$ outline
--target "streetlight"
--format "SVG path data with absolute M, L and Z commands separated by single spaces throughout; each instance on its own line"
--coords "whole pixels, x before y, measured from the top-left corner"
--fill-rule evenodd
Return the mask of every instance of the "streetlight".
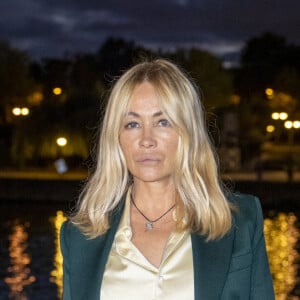
M 288 118 L 288 114 L 285 112 L 274 112 L 271 114 L 271 118 L 274 120 L 281 120 L 283 121 L 287 119 Z
M 68 141 L 65 137 L 60 137 L 56 139 L 56 142 L 59 147 L 63 147 L 67 145 Z
M 271 133 L 275 131 L 275 126 L 273 125 L 267 125 L 266 127 L 266 131 L 269 133 Z
M 30 111 L 31 110 L 27 107 L 14 107 L 12 110 L 13 115 L 18 116 L 25 116 L 29 115 Z
M 57 144 L 59 148 L 58 155 L 58 159 L 54 162 L 57 172 L 57 173 L 62 174 L 67 172 L 68 171 L 68 167 L 66 162 L 64 158 L 60 158 L 61 154 L 61 152 L 62 148 L 66 146 L 68 142 L 67 138 L 62 136 L 56 139 L 56 144 Z
M 292 181 L 293 175 L 293 155 L 294 137 L 294 129 L 299 129 L 300 127 L 300 121 L 298 120 L 290 121 L 292 120 L 287 120 L 286 122 L 285 120 L 284 126 L 288 131 L 288 141 L 289 147 L 288 166 L 288 173 L 289 181 Z
M 62 94 L 62 88 L 58 87 L 54 87 L 52 91 L 54 95 L 56 95 L 57 96 Z
M 279 115 L 279 119 L 282 120 L 286 120 L 288 118 L 288 114 L 285 112 L 280 112 Z
M 279 112 L 273 112 L 271 115 L 272 120 L 276 121 L 285 121 L 288 117 L 288 113 L 283 111 Z M 280 137 L 281 132 L 281 128 L 282 124 L 278 124 L 279 126 L 276 125 L 277 129 L 273 126 L 274 127 L 272 131 L 268 130 L 270 131 L 267 130 L 267 132 L 272 133 L 270 132 L 275 132 L 275 141 L 278 141 Z
M 293 122 L 293 126 L 295 129 L 299 129 L 300 127 L 300 121 L 297 120 Z
M 24 117 L 25 116 L 29 115 L 30 112 L 29 108 L 25 107 L 24 107 L 22 108 L 21 109 L 21 113 Z
M 12 109 L 12 113 L 16 116 L 20 116 L 21 114 L 21 108 L 17 107 L 15 107 Z
M 285 120 L 284 127 L 292 134 L 289 134 L 289 140 L 293 145 L 294 139 L 294 129 L 300 129 L 300 121 L 298 120 L 290 121 L 292 120 L 287 120 L 286 122 Z
M 285 122 L 284 125 L 286 129 L 292 129 L 293 127 L 293 122 L 289 120 Z
M 272 99 L 274 96 L 274 90 L 271 88 L 266 88 L 265 91 L 265 93 L 268 98 L 268 99 Z

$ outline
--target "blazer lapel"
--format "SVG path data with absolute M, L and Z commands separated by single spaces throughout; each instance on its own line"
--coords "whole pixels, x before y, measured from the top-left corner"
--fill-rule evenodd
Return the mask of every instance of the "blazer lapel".
M 115 235 L 119 225 L 124 208 L 124 201 L 123 201 L 122 205 L 118 207 L 118 208 L 114 210 L 110 218 L 111 227 L 107 233 L 106 238 L 105 244 L 103 250 L 103 252 L 100 258 L 99 267 L 99 280 L 100 286 L 98 285 L 99 292 L 101 289 L 102 281 L 105 268 L 110 251 L 114 240 Z M 100 300 L 100 294 L 99 296 L 98 300 L 99 298 Z M 124 196 L 123 199 L 124 200 Z
M 89 299 L 93 300 L 100 299 L 100 293 L 103 276 L 105 269 L 106 264 L 114 239 L 114 237 L 118 227 L 120 221 L 124 206 L 124 204 L 122 204 L 112 213 L 111 218 L 111 224 L 110 228 L 105 235 L 99 237 L 95 239 L 87 241 L 85 246 L 82 250 L 82 257 L 84 257 L 83 262 L 80 263 L 82 273 L 87 275 L 85 276 L 81 276 L 82 284 L 79 286 L 84 286 L 89 287 L 84 291 L 80 291 L 84 296 L 77 299 Z M 86 283 L 82 282 L 86 280 Z
M 205 241 L 205 237 L 195 233 L 192 234 L 192 247 L 193 253 L 194 275 L 194 284 L 195 300 L 206 299 L 212 299 L 210 300 L 220 299 L 230 265 L 233 248 L 234 230 L 232 230 L 225 236 L 219 240 L 207 242 Z

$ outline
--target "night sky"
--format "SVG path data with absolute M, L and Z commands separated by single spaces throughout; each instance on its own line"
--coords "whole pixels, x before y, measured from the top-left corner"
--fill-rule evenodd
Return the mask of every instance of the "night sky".
M 209 51 L 221 57 L 231 57 L 238 53 L 248 39 L 268 31 L 284 36 L 289 43 L 300 45 L 300 0 L 294 0 L 132 0 L 0 0 L 0 40 L 9 42 L 13 46 L 26 51 L 34 58 L 49 57 L 60 57 L 67 54 L 79 53 L 91 53 L 97 50 L 108 36 L 120 37 L 133 41 L 148 48 L 170 50 L 180 47 L 196 46 Z

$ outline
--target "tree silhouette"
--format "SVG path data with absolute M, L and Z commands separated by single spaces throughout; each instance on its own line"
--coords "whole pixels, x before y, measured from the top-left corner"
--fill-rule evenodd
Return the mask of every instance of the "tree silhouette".
M 8 120 L 7 109 L 12 107 L 14 105 L 22 104 L 26 103 L 26 98 L 32 91 L 33 85 L 33 81 L 30 76 L 30 64 L 27 55 L 19 50 L 12 47 L 7 43 L 3 42 L 0 42 L 0 93 L 1 97 L 0 106 L 0 124 L 6 124 Z
M 127 41 L 121 38 L 109 37 L 104 43 L 96 54 L 96 58 L 98 69 L 100 70 L 103 80 L 106 85 L 110 85 L 112 81 L 130 67 L 136 62 L 144 57 L 149 57 L 153 55 L 151 51 L 144 48 L 136 45 L 133 41 Z

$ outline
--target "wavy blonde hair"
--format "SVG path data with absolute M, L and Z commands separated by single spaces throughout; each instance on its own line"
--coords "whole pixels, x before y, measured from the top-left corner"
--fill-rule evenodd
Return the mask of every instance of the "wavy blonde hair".
M 110 226 L 109 221 L 109 215 L 120 204 L 122 197 L 131 183 L 131 176 L 127 170 L 126 163 L 119 141 L 119 134 L 123 119 L 128 109 L 132 93 L 136 86 L 146 81 L 152 84 L 155 88 L 163 110 L 178 129 L 179 135 L 179 140 L 175 165 L 174 182 L 185 213 L 185 228 L 206 236 L 209 241 L 223 236 L 228 232 L 232 225 L 231 206 L 225 196 L 220 179 L 216 157 L 205 125 L 204 114 L 199 94 L 195 86 L 185 73 L 172 63 L 163 59 L 158 59 L 153 61 L 139 63 L 123 74 L 116 82 L 111 90 L 99 140 L 97 155 L 98 159 L 95 171 L 87 182 L 78 202 L 78 209 L 71 219 L 88 237 L 94 238 L 106 232 Z

